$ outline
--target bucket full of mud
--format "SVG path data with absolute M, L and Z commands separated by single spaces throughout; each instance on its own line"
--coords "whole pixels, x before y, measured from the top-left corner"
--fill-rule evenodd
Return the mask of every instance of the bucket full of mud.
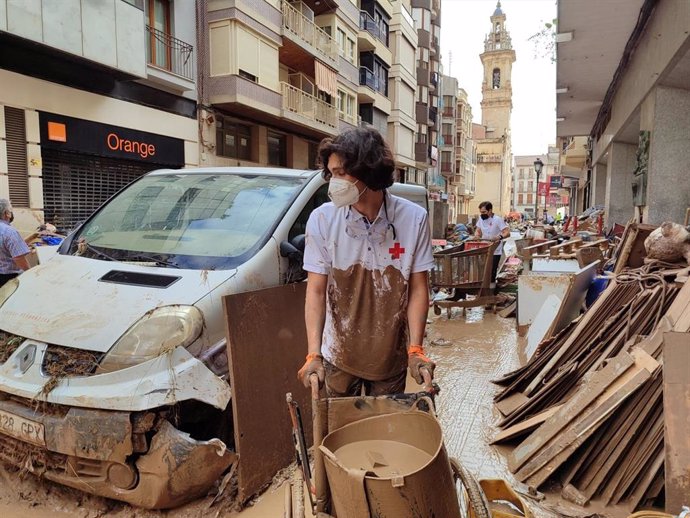
M 319 449 L 323 454 L 334 510 L 338 518 L 356 517 L 361 518 L 429 518 L 433 517 L 456 518 L 461 517 L 451 466 L 443 443 L 441 427 L 433 415 L 419 411 L 409 411 L 366 418 L 337 429 L 325 437 Z

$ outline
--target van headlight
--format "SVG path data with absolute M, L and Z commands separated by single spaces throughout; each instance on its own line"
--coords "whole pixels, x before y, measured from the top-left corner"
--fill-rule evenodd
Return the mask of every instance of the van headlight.
M 0 307 L 4 306 L 3 305 L 16 290 L 19 285 L 19 280 L 16 276 L 15 278 L 11 279 L 3 285 L 0 289 Z
M 115 344 L 102 360 L 96 374 L 111 372 L 136 365 L 159 356 L 178 347 L 186 347 L 195 341 L 200 335 L 203 327 L 203 318 L 200 310 L 193 306 L 166 306 L 154 310 L 142 318 L 127 331 Z

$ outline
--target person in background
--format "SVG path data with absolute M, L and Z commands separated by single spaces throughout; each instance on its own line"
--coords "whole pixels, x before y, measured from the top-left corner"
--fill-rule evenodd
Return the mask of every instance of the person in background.
M 503 245 L 502 241 L 510 236 L 510 230 L 508 226 L 501 217 L 494 215 L 492 203 L 487 200 L 479 204 L 480 213 L 480 217 L 476 224 L 475 236 L 485 240 L 496 241 L 499 243 L 494 252 L 493 258 L 491 282 L 496 282 L 497 271 L 503 249 Z
M 16 229 L 11 226 L 14 216 L 11 204 L 8 199 L 0 199 L 0 287 L 10 280 L 31 267 L 29 260 L 29 255 L 31 251 Z
M 543 216 L 542 220 L 544 224 L 553 225 L 554 223 L 554 217 L 549 214 L 547 209 L 543 209 Z

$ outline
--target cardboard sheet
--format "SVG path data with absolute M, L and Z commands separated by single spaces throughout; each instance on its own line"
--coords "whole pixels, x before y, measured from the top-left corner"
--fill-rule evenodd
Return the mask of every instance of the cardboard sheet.
M 310 392 L 297 380 L 296 373 L 304 362 L 307 348 L 304 308 L 306 283 L 298 283 L 263 290 L 226 296 L 223 300 L 226 324 L 236 448 L 239 455 L 238 476 L 240 500 L 245 500 L 269 483 L 277 471 L 290 464 L 296 458 L 291 433 L 292 428 L 285 398 L 287 392 L 291 391 L 300 408 L 309 446 L 312 438 L 311 403 Z

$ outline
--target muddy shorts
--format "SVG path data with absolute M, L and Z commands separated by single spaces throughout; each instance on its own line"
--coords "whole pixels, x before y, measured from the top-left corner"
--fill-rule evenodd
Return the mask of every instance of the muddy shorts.
M 325 376 L 325 386 L 328 397 L 339 397 L 358 396 L 362 395 L 362 388 L 364 388 L 364 395 L 375 396 L 403 393 L 405 388 L 407 373 L 407 369 L 403 370 L 400 374 L 386 380 L 372 381 L 363 379 L 343 371 L 327 361 L 324 360 Z

